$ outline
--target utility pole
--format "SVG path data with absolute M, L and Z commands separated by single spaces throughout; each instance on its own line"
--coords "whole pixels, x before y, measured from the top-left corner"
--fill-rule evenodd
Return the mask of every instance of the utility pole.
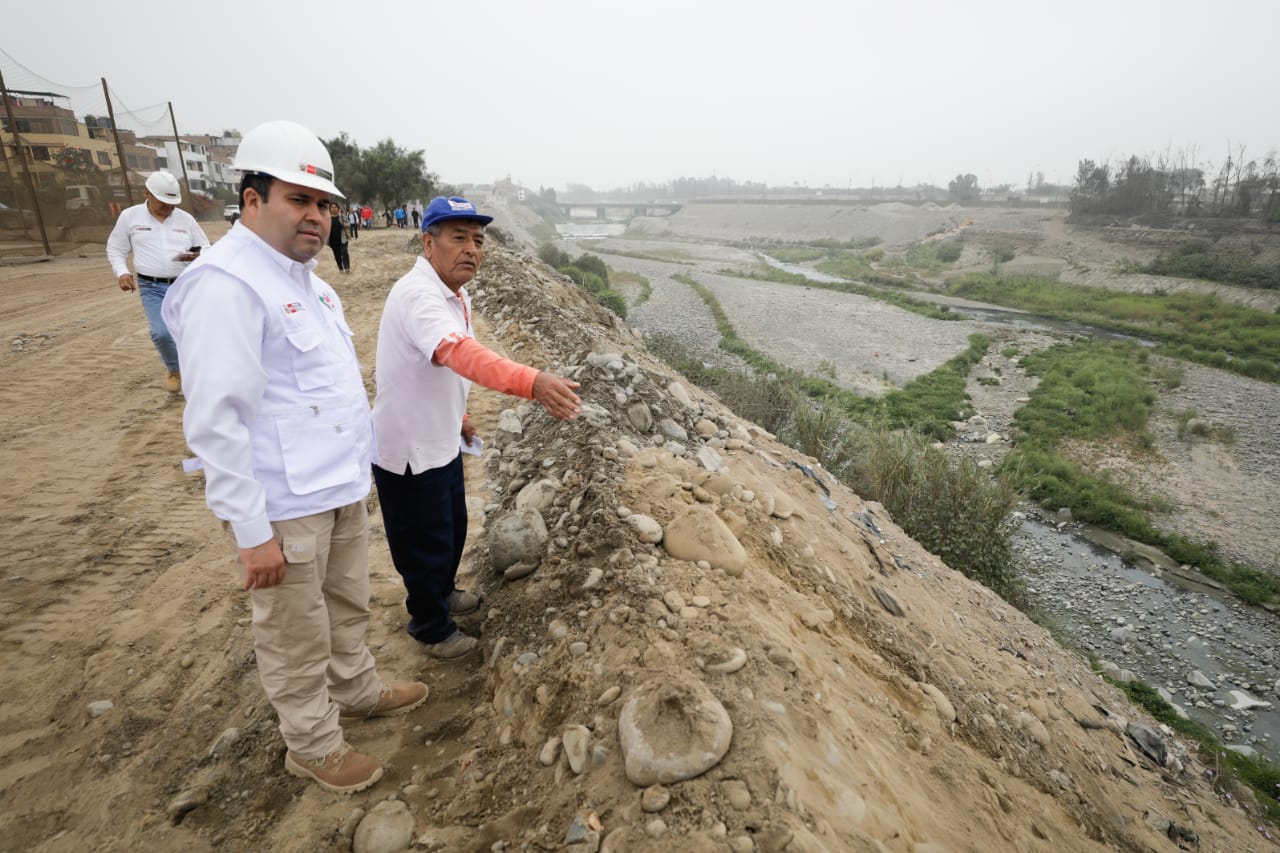
M 168 106 L 175 143 L 177 147 L 178 158 L 181 165 L 183 180 L 187 190 L 186 197 L 186 210 L 194 215 L 194 206 L 191 196 L 191 190 L 182 149 L 182 143 L 179 137 L 173 112 L 172 103 L 170 100 Z
M 0 96 L 3 100 L 10 128 L 14 138 L 16 152 L 22 166 L 26 184 L 29 192 L 40 232 L 42 244 L 46 255 L 53 255 L 48 239 L 42 212 L 18 132 L 16 120 L 13 114 L 11 100 L 7 89 L 4 83 L 2 72 L 0 72 Z M 19 205 L 19 218 L 23 218 Z
M 125 190 L 129 206 L 134 206 L 134 201 L 131 186 L 128 175 L 128 166 L 115 117 L 113 107 L 105 77 L 101 81 L 112 128 L 112 133 L 114 138 L 121 167 Z
M 3 159 L 5 169 L 10 185 L 14 190 L 14 199 L 17 203 L 18 196 L 17 192 L 18 184 L 9 159 L 7 151 L 7 145 L 0 139 L 0 159 Z M 21 212 L 19 209 L 19 218 L 25 236 L 29 238 L 29 231 L 26 225 L 25 218 L 21 216 Z M 17 206 L 21 207 L 20 202 Z

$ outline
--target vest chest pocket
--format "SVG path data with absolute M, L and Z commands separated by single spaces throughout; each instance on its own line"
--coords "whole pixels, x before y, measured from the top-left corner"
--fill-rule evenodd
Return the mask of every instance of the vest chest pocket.
M 311 390 L 332 385 L 336 380 L 336 366 L 325 348 L 321 346 L 322 338 L 320 331 L 312 328 L 299 328 L 287 332 L 286 336 L 291 346 L 292 366 L 294 376 L 300 390 Z
M 357 448 L 358 442 L 351 407 L 329 409 L 319 408 L 275 417 L 287 483 L 294 494 L 303 495 L 349 484 L 358 480 L 361 475 Z

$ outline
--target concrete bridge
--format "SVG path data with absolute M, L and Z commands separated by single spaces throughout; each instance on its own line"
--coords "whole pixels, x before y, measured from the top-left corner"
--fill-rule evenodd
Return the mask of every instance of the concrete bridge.
M 670 216 L 683 208 L 683 202 L 619 202 L 597 201 L 580 203 L 559 203 L 560 210 L 570 219 L 606 220 L 612 218 L 626 218 L 632 216 Z

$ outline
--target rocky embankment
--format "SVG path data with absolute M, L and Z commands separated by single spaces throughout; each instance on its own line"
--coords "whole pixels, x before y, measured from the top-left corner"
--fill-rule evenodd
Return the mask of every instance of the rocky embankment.
M 573 423 L 556 423 L 529 404 L 503 412 L 488 458 L 485 545 L 472 555 L 490 599 L 483 627 L 485 662 L 473 712 L 451 727 L 467 754 L 452 778 L 411 780 L 377 810 L 396 813 L 425 849 L 714 850 L 1024 850 L 1165 849 L 1172 843 L 1221 850 L 1251 849 L 1262 843 L 1240 802 L 1222 797 L 1197 761 L 1022 615 L 944 565 L 898 530 L 881 506 L 858 499 L 816 466 L 682 382 L 637 346 L 629 330 L 534 263 L 500 250 L 492 256 L 476 301 L 505 345 L 521 357 L 571 374 L 583 383 L 584 413 Z M 358 849 L 361 837 L 372 815 L 351 824 Z

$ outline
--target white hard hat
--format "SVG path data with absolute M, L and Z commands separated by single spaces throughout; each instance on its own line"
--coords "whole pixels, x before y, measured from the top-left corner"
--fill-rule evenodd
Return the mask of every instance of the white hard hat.
M 286 182 L 324 191 L 339 197 L 346 198 L 333 182 L 333 165 L 328 151 L 316 135 L 302 125 L 286 120 L 276 120 L 259 125 L 244 135 L 237 149 L 233 168 L 244 174 L 262 173 Z
M 177 179 L 172 173 L 165 171 L 155 171 L 145 180 L 145 188 L 157 199 L 165 204 L 177 205 L 181 203 L 181 192 L 180 185 Z

